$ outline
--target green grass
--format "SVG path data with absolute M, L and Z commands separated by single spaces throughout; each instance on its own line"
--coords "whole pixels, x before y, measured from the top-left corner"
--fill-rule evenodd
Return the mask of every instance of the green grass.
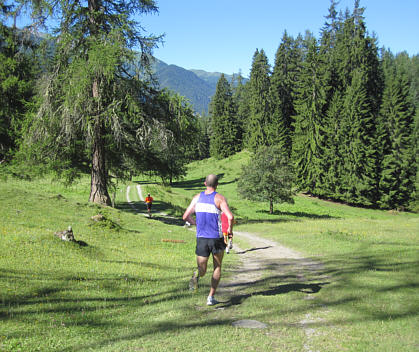
M 249 157 L 245 152 L 220 161 L 210 159 L 190 164 L 187 178 L 181 182 L 176 183 L 171 191 L 170 198 L 175 201 L 177 192 L 181 200 L 186 193 L 188 198 L 202 188 L 203 179 L 208 172 L 223 175 L 218 190 L 226 196 L 237 217 L 237 231 L 246 231 L 275 240 L 304 254 L 322 263 L 322 267 L 312 272 L 304 272 L 308 289 L 312 283 L 324 284 L 311 300 L 302 301 L 299 286 L 295 281 L 277 273 L 273 270 L 266 272 L 264 280 L 242 295 L 247 298 L 240 306 L 240 310 L 249 316 L 258 317 L 255 311 L 262 312 L 263 318 L 269 317 L 271 325 L 279 327 L 295 324 L 306 315 L 310 316 L 315 333 L 310 339 L 310 349 L 326 351 L 344 350 L 353 351 L 413 351 L 419 348 L 417 329 L 419 325 L 419 218 L 417 214 L 358 208 L 305 196 L 295 197 L 295 204 L 285 204 L 275 205 L 275 215 L 268 214 L 268 204 L 251 202 L 240 198 L 235 180 L 239 177 L 240 165 Z M 254 302 L 256 309 L 247 301 L 248 294 Z M 296 276 L 302 273 L 294 271 L 287 276 Z M 174 203 L 185 206 L 185 202 Z M 241 242 L 237 235 L 235 241 Z
M 299 196 L 294 205 L 275 205 L 275 215 L 268 214 L 268 204 L 244 201 L 237 193 L 236 182 L 241 165 L 248 156 L 242 153 L 224 160 L 207 160 L 190 164 L 187 178 L 171 187 L 162 187 L 153 180 L 139 179 L 131 184 L 130 197 L 141 211 L 137 213 L 125 200 L 125 185 L 117 191 L 117 209 L 105 208 L 87 203 L 89 180 L 85 178 L 68 189 L 47 179 L 34 182 L 3 180 L 0 185 L 0 351 L 225 351 L 302 351 L 308 347 L 313 351 L 416 351 L 419 345 L 418 328 L 419 215 L 413 214 L 361 209 Z M 273 239 L 323 263 L 314 270 L 304 269 L 297 260 L 294 266 L 284 267 L 281 262 L 267 268 L 262 280 L 221 297 L 225 302 L 222 310 L 204 306 L 209 284 L 209 276 L 201 280 L 202 286 L 197 293 L 191 293 L 186 289 L 194 264 L 194 233 L 183 227 L 181 221 L 156 214 L 151 220 L 144 217 L 145 209 L 138 199 L 135 187 L 138 183 L 155 198 L 154 211 L 179 216 L 188 204 L 192 196 L 202 189 L 203 178 L 210 172 L 222 175 L 219 191 L 226 195 L 238 219 L 237 231 L 248 231 Z M 261 330 L 232 328 L 231 323 L 239 319 L 256 319 L 268 324 L 268 329 Z M 55 231 L 66 229 L 71 224 L 78 243 L 62 242 L 53 235 Z M 238 255 L 228 255 L 225 262 L 226 274 L 237 262 Z M 100 212 L 108 221 L 96 224 L 90 218 Z M 186 243 L 162 242 L 162 239 L 181 239 Z M 315 330 L 308 338 L 308 327 Z M 234 240 L 245 246 L 238 236 Z M 304 280 L 295 279 L 303 273 Z

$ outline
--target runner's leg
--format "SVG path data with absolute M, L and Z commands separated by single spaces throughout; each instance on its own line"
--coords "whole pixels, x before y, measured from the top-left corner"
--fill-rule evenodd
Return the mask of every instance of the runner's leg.
M 207 269 L 207 265 L 209 257 L 197 256 L 197 265 L 199 272 L 199 277 L 203 277 L 205 274 Z
M 214 269 L 211 281 L 211 288 L 209 294 L 209 296 L 214 296 L 220 280 L 221 276 L 221 266 L 224 253 L 224 251 L 221 251 L 213 255 L 213 263 Z

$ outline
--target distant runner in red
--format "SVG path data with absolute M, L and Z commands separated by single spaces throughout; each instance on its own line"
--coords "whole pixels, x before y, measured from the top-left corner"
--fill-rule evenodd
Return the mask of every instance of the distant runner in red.
M 150 192 L 145 199 L 145 202 L 146 204 L 149 217 L 151 218 L 151 211 L 153 199 L 150 194 Z

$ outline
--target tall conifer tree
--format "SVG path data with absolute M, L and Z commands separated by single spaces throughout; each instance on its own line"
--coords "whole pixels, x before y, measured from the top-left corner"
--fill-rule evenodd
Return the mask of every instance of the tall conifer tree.
M 326 102 L 324 75 L 322 71 L 324 67 L 321 56 L 315 39 L 310 36 L 306 39 L 307 45 L 307 55 L 304 61 L 297 90 L 297 94 L 295 107 L 296 112 L 294 138 L 292 156 L 296 166 L 297 182 L 300 188 L 315 194 L 317 188 L 321 182 L 320 178 L 323 173 L 320 162 L 321 158 L 323 133 L 324 115 L 324 109 Z
M 290 158 L 292 147 L 292 140 L 293 118 L 295 114 L 294 104 L 295 92 L 294 92 L 301 63 L 301 59 L 294 39 L 285 32 L 283 36 L 282 41 L 276 53 L 275 62 L 271 79 L 270 90 L 270 94 L 272 113 L 271 123 L 268 132 L 268 137 L 270 145 L 277 144 L 282 154 Z
M 31 35 L 26 31 L 17 29 L 16 27 L 8 27 L 3 22 L 3 17 L 8 15 L 11 8 L 5 5 L 1 4 L 0 9 L 0 161 L 10 159 L 17 149 L 18 141 L 21 137 L 21 127 L 24 117 L 32 103 L 35 92 L 35 81 L 39 68 L 36 51 L 36 45 L 31 39 Z
M 374 39 L 367 36 L 363 13 L 364 9 L 359 6 L 359 1 L 355 1 L 355 6 L 352 15 L 348 11 L 337 21 L 336 2 L 332 1 L 329 10 L 328 20 L 322 32 L 321 49 L 327 63 L 326 75 L 327 85 L 327 101 L 331 103 L 328 107 L 327 119 L 324 125 L 325 131 L 323 167 L 328 171 L 328 177 L 323 186 L 324 194 L 337 199 L 341 199 L 361 202 L 365 200 L 365 204 L 375 204 L 377 197 L 378 174 L 377 161 L 375 159 L 375 170 L 370 169 L 373 161 L 368 158 L 364 160 L 366 164 L 364 168 L 360 166 L 359 170 L 369 170 L 367 174 L 358 176 L 362 178 L 369 179 L 367 188 L 370 190 L 348 192 L 348 182 L 354 182 L 354 175 L 349 170 L 348 166 L 356 157 L 347 152 L 346 146 L 354 144 L 353 128 L 356 123 L 362 124 L 357 129 L 366 135 L 362 136 L 365 141 L 376 140 L 375 128 L 376 128 L 381 89 L 380 67 Z M 355 108 L 350 107 L 351 101 L 355 104 L 362 101 L 364 107 L 360 107 L 360 114 L 365 114 L 365 119 L 356 117 Z M 353 87 L 354 83 L 362 88 L 364 94 L 356 96 Z M 362 83 L 358 82 L 360 78 L 354 79 L 355 74 L 359 76 L 359 70 L 362 70 Z M 349 118 L 354 118 L 353 122 Z
M 344 173 L 344 161 L 341 152 L 342 141 L 346 139 L 343 138 L 342 123 L 343 100 L 341 92 L 336 91 L 328 104 L 328 108 L 325 116 L 325 120 L 324 124 L 325 128 L 325 134 L 323 142 L 322 164 L 324 171 L 321 188 L 323 191 L 322 195 L 329 198 L 338 199 L 342 199 L 341 177 Z
M 340 137 L 341 113 L 343 109 L 343 93 L 339 90 L 337 66 L 339 59 L 336 54 L 337 35 L 341 24 L 338 19 L 336 10 L 337 2 L 332 0 L 321 35 L 319 52 L 325 67 L 322 71 L 324 78 L 325 85 L 326 103 L 324 108 L 326 112 L 323 124 L 323 137 L 321 145 L 320 164 L 324 171 L 317 189 L 317 193 L 322 196 L 335 198 L 338 191 L 341 159 L 338 152 L 339 140 Z
M 390 62 L 385 66 L 386 82 L 380 114 L 380 144 L 382 147 L 381 170 L 381 174 L 379 186 L 380 196 L 379 205 L 385 208 L 403 208 L 413 199 L 414 189 L 414 177 L 416 172 L 415 161 L 415 157 L 413 153 L 413 139 L 414 107 L 411 100 L 410 91 L 410 83 L 408 78 L 407 67 L 396 64 L 388 54 L 385 58 Z
M 270 68 L 267 57 L 263 49 L 261 50 L 256 50 L 253 58 L 249 84 L 249 116 L 246 127 L 246 146 L 250 149 L 254 151 L 260 146 L 264 145 L 268 145 L 267 127 L 269 126 L 271 119 L 271 106 L 269 97 L 270 83 Z
M 233 95 L 233 99 L 236 109 L 236 116 L 238 131 L 238 136 L 237 145 L 240 151 L 243 147 L 243 140 L 245 132 L 245 127 L 248 119 L 249 113 L 248 93 L 247 84 L 243 82 L 245 81 L 240 71 L 237 75 L 233 75 L 232 85 Z
M 233 98 L 233 94 L 230 86 L 223 73 L 218 81 L 215 94 L 211 102 L 210 109 L 212 125 L 212 132 L 210 144 L 210 155 L 217 158 L 224 158 L 240 150 L 241 144 L 239 137 L 239 130 L 236 113 L 237 110 Z
M 348 88 L 345 95 L 342 126 L 344 137 L 341 142 L 340 151 L 344 161 L 343 174 L 341 180 L 343 195 L 343 199 L 349 203 L 367 205 L 374 205 L 377 199 L 376 178 L 377 180 L 376 167 L 377 154 L 375 118 L 367 94 L 367 76 L 363 70 L 359 69 L 353 72 L 352 84 Z

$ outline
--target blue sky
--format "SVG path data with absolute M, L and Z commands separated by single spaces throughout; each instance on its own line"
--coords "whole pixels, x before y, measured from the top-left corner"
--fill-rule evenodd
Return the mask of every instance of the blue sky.
M 294 37 L 309 30 L 318 38 L 330 5 L 330 0 L 161 0 L 157 0 L 159 14 L 143 16 L 140 21 L 147 32 L 155 34 L 165 34 L 164 44 L 154 50 L 154 55 L 159 59 L 169 64 L 173 64 L 189 69 L 200 69 L 210 72 L 222 72 L 230 74 L 241 70 L 244 77 L 249 75 L 252 57 L 257 47 L 265 50 L 271 65 L 274 61 L 274 56 L 285 30 Z M 381 46 L 388 48 L 394 53 L 405 51 L 410 55 L 419 54 L 419 0 L 361 0 L 360 5 L 365 8 L 364 16 L 369 34 L 375 32 Z M 352 13 L 354 0 L 341 0 L 338 9 L 343 11 L 348 7 Z

